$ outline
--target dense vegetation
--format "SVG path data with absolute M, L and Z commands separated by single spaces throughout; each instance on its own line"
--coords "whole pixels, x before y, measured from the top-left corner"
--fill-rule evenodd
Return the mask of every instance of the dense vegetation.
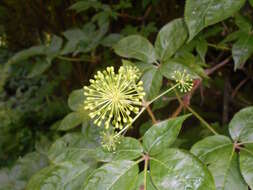
M 253 0 L 247 0 L 85 0 L 1 0 L 0 5 L 0 190 L 148 190 L 244 190 L 253 189 L 253 66 Z

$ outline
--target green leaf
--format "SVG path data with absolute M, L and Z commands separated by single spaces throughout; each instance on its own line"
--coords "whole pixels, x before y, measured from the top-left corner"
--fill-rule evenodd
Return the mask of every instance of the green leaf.
M 44 60 L 38 59 L 40 60 L 35 61 L 37 62 L 33 64 L 35 65 L 33 65 L 31 70 L 27 77 L 30 78 L 32 78 L 38 76 L 42 74 L 51 66 L 51 62 L 47 61 L 46 59 Z
M 25 189 L 25 186 L 28 181 L 32 175 L 33 175 L 40 170 L 48 165 L 48 161 L 47 157 L 37 152 L 33 152 L 26 154 L 23 158 L 19 158 L 12 168 L 10 169 L 5 168 L 0 170 L 0 190 L 21 190 Z
M 205 57 L 208 50 L 208 45 L 207 41 L 203 38 L 200 38 L 198 41 L 196 46 L 196 50 L 200 57 L 203 62 L 205 62 Z
M 229 124 L 229 131 L 232 138 L 236 143 L 236 141 L 245 142 L 249 142 L 249 141 L 253 142 L 253 107 L 249 107 L 245 108 L 236 113 L 232 119 Z
M 233 32 L 227 35 L 224 40 L 223 40 L 217 45 L 220 46 L 226 46 L 226 43 L 235 41 L 240 38 L 241 35 L 245 35 L 244 34 L 242 31 L 238 30 L 238 31 Z
M 108 24 L 106 23 L 100 26 L 98 30 L 96 30 L 96 25 L 93 25 L 95 24 L 88 22 L 90 23 L 85 24 L 83 28 L 81 29 L 76 28 L 76 29 L 67 30 L 67 31 L 62 34 L 67 38 L 68 41 L 64 47 L 61 53 L 61 55 L 72 53 L 75 55 L 81 52 L 85 53 L 90 51 L 97 47 L 101 42 L 101 41 L 108 30 Z
M 83 135 L 84 134 L 87 138 L 90 138 L 96 141 L 96 142 L 100 142 L 101 138 L 101 133 L 102 133 L 104 129 L 102 127 L 98 127 L 98 126 L 94 124 L 92 120 L 88 120 L 88 121 L 83 122 L 81 131 Z
M 130 161 L 126 160 L 119 160 L 121 161 L 116 161 L 106 164 L 101 167 L 97 169 L 90 175 L 85 184 L 82 190 L 110 190 L 108 189 L 115 190 L 128 190 L 135 185 L 135 182 L 137 178 L 138 174 L 138 167 L 137 162 Z
M 82 162 L 86 161 L 90 159 L 90 155 L 87 153 L 92 150 L 94 151 L 99 145 L 99 143 L 92 139 L 88 138 L 84 135 L 80 133 L 69 133 L 61 138 L 54 142 L 50 149 L 48 153 L 48 156 L 52 163 L 73 162 Z
M 96 164 L 92 163 L 66 163 L 68 162 L 56 165 L 52 165 L 42 170 L 31 178 L 25 190 L 79 190 L 82 186 L 84 181 L 95 167 L 96 167 Z
M 85 32 L 84 32 L 80 29 L 70 29 L 72 30 L 68 30 L 63 33 L 63 34 L 67 40 L 68 40 L 61 53 L 63 55 L 68 54 L 74 52 L 77 48 L 80 42 L 80 41 L 88 39 L 87 38 L 85 34 Z
M 151 126 L 152 128 L 152 122 L 153 121 L 150 120 L 146 121 L 147 122 L 141 124 L 139 130 L 140 137 L 141 136 L 143 136 L 147 131 Z
M 162 62 L 164 62 L 170 58 L 184 43 L 186 41 L 188 33 L 184 22 L 183 19 L 179 18 L 181 19 L 176 19 L 172 21 L 167 24 L 159 31 L 155 44 L 155 49 L 157 54 Z
M 228 145 L 231 145 L 232 143 L 230 139 L 228 137 L 220 135 L 216 135 L 216 136 L 207 137 L 204 139 L 198 142 L 192 147 L 191 152 L 195 155 L 199 157 L 202 155 L 206 155 L 204 154 L 207 153 L 211 151 L 213 151 L 220 147 L 221 148 Z
M 68 134 L 54 143 L 50 149 L 49 153 L 49 157 L 51 161 L 55 163 L 59 163 L 68 161 L 75 162 L 84 162 L 90 159 L 95 160 L 99 162 L 109 162 L 113 160 L 134 160 L 142 155 L 143 149 L 139 141 L 133 138 L 127 137 L 123 138 L 121 142 L 117 147 L 116 151 L 112 152 L 109 152 L 103 149 L 100 145 L 100 143 L 93 139 L 89 138 L 85 135 L 77 133 Z
M 101 42 L 102 45 L 106 47 L 111 47 L 115 45 L 121 38 L 122 40 L 122 35 L 120 34 L 114 33 L 112 33 L 110 34 L 104 38 Z
M 37 152 L 31 152 L 27 154 L 22 158 L 19 158 L 11 170 L 10 174 L 13 178 L 15 175 L 15 178 L 25 180 L 29 180 L 31 176 L 35 174 L 38 171 L 45 167 L 49 164 L 49 161 L 46 155 L 41 154 Z
M 137 35 L 131 35 L 129 36 L 124 38 L 119 41 L 114 47 L 115 52 L 116 54 L 125 58 L 133 58 L 142 61 L 146 63 L 154 63 L 156 60 L 156 54 L 153 45 L 145 38 L 141 36 Z
M 110 10 L 106 11 L 103 11 L 99 12 L 96 14 L 91 18 L 91 22 L 95 23 L 96 21 L 98 24 L 98 26 L 102 26 L 103 24 L 108 23 L 110 22 L 110 18 L 111 14 L 111 9 L 108 7 L 108 9 L 110 9 Z
M 96 157 L 102 161 L 107 162 L 115 160 L 133 160 L 138 158 L 142 156 L 143 150 L 143 148 L 140 142 L 137 140 L 133 138 L 129 137 L 123 137 L 120 144 L 117 147 L 116 151 L 112 152 L 108 152 L 105 150 L 101 148 L 98 148 L 96 153 Z
M 237 14 L 235 18 L 235 22 L 237 26 L 238 26 L 240 30 L 245 32 L 249 34 L 251 32 L 252 28 L 252 26 L 251 21 L 239 14 Z
M 249 0 L 250 5 L 253 7 L 253 0 Z
M 162 84 L 162 78 L 163 78 L 161 73 L 160 70 L 155 67 L 152 67 L 145 71 L 141 79 L 143 82 L 144 92 L 145 90 L 146 95 L 146 99 L 149 100 L 153 99 L 153 98 L 159 94 Z
M 9 170 L 6 168 L 2 168 L 0 171 L 0 181 L 1 187 L 0 185 L 0 190 L 20 190 L 25 188 L 26 181 L 25 183 L 25 181 L 17 180 L 17 181 L 13 179 L 9 176 Z
M 95 149 L 89 151 L 90 156 L 100 162 L 107 162 L 119 160 L 133 160 L 142 156 L 143 150 L 142 146 L 139 141 L 133 138 L 129 137 L 125 137 L 121 139 L 121 143 L 117 146 L 117 148 L 114 152 L 110 152 L 100 146 Z
M 97 9 L 102 8 L 102 4 L 96 0 L 87 0 L 83 1 L 79 1 L 74 4 L 69 8 L 73 10 L 74 10 L 78 13 L 88 10 L 89 8 L 93 8 Z
M 59 37 L 54 35 L 52 38 L 52 39 L 49 46 L 46 48 L 46 52 L 45 52 L 48 57 L 46 58 L 50 61 L 49 62 L 59 54 L 63 43 L 63 40 Z
M 89 119 L 89 118 L 86 112 L 84 110 L 82 111 L 76 112 L 72 112 L 68 114 L 68 115 L 64 117 L 58 129 L 59 130 L 66 131 L 74 128 L 81 124 L 83 122 Z
M 219 135 L 215 136 L 208 137 L 198 142 L 192 147 L 191 152 L 197 156 L 207 165 L 213 176 L 215 180 L 216 188 L 224 190 L 247 190 L 247 186 L 244 181 L 240 173 L 238 162 L 238 156 L 235 152 L 234 145 L 228 137 Z
M 245 0 L 221 0 L 217 1 L 211 0 L 187 0 L 186 3 L 184 16 L 185 14 L 185 19 L 189 32 L 189 37 L 188 41 L 192 40 L 201 30 L 210 25 L 212 25 L 228 18 L 232 16 L 237 12 L 238 12 L 245 2 Z
M 15 54 L 9 61 L 10 63 L 14 63 L 22 61 L 34 56 L 41 55 L 45 54 L 45 46 L 33 46 L 33 47 L 23 50 Z
M 109 24 L 107 23 L 102 23 L 104 24 L 100 26 L 98 30 L 90 31 L 89 25 L 87 26 L 85 30 L 83 29 L 84 30 L 86 38 L 85 40 L 81 40 L 78 48 L 75 53 L 76 54 L 80 52 L 82 53 L 86 53 L 91 51 L 95 49 L 101 42 L 104 37 L 105 34 L 107 33 Z
M 198 190 L 215 190 L 214 182 L 212 176 L 206 167 L 196 157 L 185 151 L 177 149 L 168 149 L 159 154 L 154 158 L 151 157 L 150 166 L 151 177 L 157 189 L 162 190 L 183 190 L 187 189 Z
M 83 109 L 84 106 L 83 106 L 85 98 L 84 94 L 84 90 L 83 89 L 80 89 L 72 91 L 70 95 L 69 96 L 68 101 L 68 105 L 72 111 L 77 111 Z
M 232 54 L 234 62 L 234 70 L 237 70 L 238 68 L 242 68 L 245 63 L 248 59 L 253 53 L 253 36 L 249 34 L 245 33 L 244 34 L 240 36 L 239 40 L 235 43 L 233 44 L 232 49 Z
M 182 124 L 186 118 L 187 118 L 191 115 L 186 115 L 175 118 L 169 119 L 158 123 L 152 126 L 145 134 L 143 138 L 143 144 L 145 151 L 149 152 L 150 155 L 155 155 L 161 153 L 165 149 L 169 147 L 174 143 L 178 136 L 182 126 Z
M 245 180 L 252 190 L 253 188 L 253 151 L 248 149 L 241 149 L 240 152 L 240 166 L 241 172 Z
M 138 178 L 136 182 L 135 189 L 133 190 L 140 190 L 144 189 L 144 172 L 141 172 L 138 176 Z M 157 189 L 153 186 L 152 181 L 150 174 L 149 170 L 148 172 L 147 170 L 146 186 L 147 189 L 145 190 L 155 190 Z

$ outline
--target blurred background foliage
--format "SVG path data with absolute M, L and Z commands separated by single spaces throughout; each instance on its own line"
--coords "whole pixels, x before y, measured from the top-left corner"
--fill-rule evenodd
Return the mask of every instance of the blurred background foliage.
M 172 20 L 181 17 L 184 13 L 185 0 L 179 0 L 75 0 L 2 0 L 0 4 L 0 168 L 0 176 L 5 179 L 5 185 L 11 189 L 23 189 L 30 176 L 49 162 L 43 156 L 52 142 L 66 133 L 65 130 L 57 130 L 59 126 L 63 129 L 71 129 L 80 125 L 82 121 L 73 124 L 72 118 L 62 125 L 61 121 L 69 112 L 78 110 L 68 107 L 68 96 L 73 90 L 78 89 L 87 84 L 94 72 L 110 65 L 118 66 L 122 64 L 120 58 L 113 52 L 113 46 L 125 36 L 136 34 L 142 35 L 153 42 L 160 28 Z M 228 19 L 206 28 L 201 32 L 189 43 L 180 48 L 174 61 L 183 65 L 196 74 L 204 79 L 203 83 L 191 99 L 191 107 L 215 128 L 223 133 L 227 133 L 227 124 L 235 113 L 242 108 L 253 104 L 252 63 L 253 41 L 252 30 L 253 10 L 249 1 L 244 6 L 241 11 Z M 192 119 L 183 130 L 177 145 L 188 148 L 198 140 L 211 134 L 200 126 L 202 125 L 196 119 Z M 152 110 L 160 119 L 176 113 L 179 104 L 173 94 L 170 94 L 154 104 Z M 138 137 L 143 134 L 151 120 L 141 125 L 142 121 L 148 121 L 147 113 L 135 126 L 140 126 L 130 132 L 132 136 Z M 147 85 L 152 84 L 159 79 L 164 84 L 168 83 L 151 70 L 144 77 L 144 81 L 148 81 Z M 24 171 L 26 164 L 30 165 L 32 171 Z M 217 69 L 216 66 L 226 60 L 221 68 Z M 80 131 L 81 127 L 72 129 Z M 140 66 L 143 70 L 150 69 Z M 207 76 L 208 71 L 213 76 Z M 81 92 L 73 91 L 77 94 Z

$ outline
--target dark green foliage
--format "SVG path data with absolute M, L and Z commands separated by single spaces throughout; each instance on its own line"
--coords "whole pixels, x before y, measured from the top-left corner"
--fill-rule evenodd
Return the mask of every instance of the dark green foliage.
M 247 0 L 124 0 L 113 1 L 108 0 L 1 0 L 0 5 L 0 190 L 160 190 L 253 190 L 253 85 L 252 81 L 253 71 L 253 0 Z M 136 66 L 141 72 L 145 96 L 144 106 L 132 126 L 128 126 L 121 131 L 117 128 L 114 135 L 121 133 L 115 150 L 109 151 L 103 145 L 104 124 L 97 128 L 83 104 L 90 97 L 85 97 L 83 87 L 90 84 L 90 80 L 97 71 L 102 71 L 108 66 L 113 66 L 117 70 L 121 65 Z M 183 92 L 174 86 L 181 81 L 175 81 L 175 71 L 189 76 L 194 85 L 190 92 Z M 107 131 L 108 135 L 114 129 L 111 125 Z

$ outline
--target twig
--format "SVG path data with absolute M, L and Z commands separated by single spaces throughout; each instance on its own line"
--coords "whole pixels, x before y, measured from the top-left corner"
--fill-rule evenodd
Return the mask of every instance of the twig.
M 225 46 L 221 46 L 214 44 L 208 43 L 208 46 L 212 47 L 216 49 L 219 49 L 225 51 L 230 51 L 230 48 L 229 48 Z
M 140 17 L 137 17 L 129 15 L 125 13 L 118 13 L 118 16 L 123 18 L 127 18 L 139 21 L 142 21 L 146 19 L 150 13 L 152 9 L 152 8 L 151 4 L 147 9 L 144 15 Z
M 149 105 L 148 104 L 146 108 L 148 113 L 151 118 L 153 124 L 156 124 L 157 122 L 157 121 L 154 114 L 151 109 Z
M 184 105 L 179 102 L 181 104 L 179 106 L 170 117 L 170 118 L 174 118 L 178 116 L 181 112 L 184 107 Z
M 94 63 L 97 62 L 92 59 L 77 58 L 69 57 L 61 56 L 57 56 L 57 58 L 63 60 L 73 62 L 83 62 L 81 61 L 87 62 Z
M 144 162 L 145 160 L 144 167 L 144 188 L 142 189 L 147 190 L 147 171 L 148 167 L 149 157 L 148 155 L 144 155 Z
M 231 98 L 233 99 L 238 92 L 241 87 L 250 79 L 248 78 L 246 78 L 240 82 L 236 87 L 232 93 Z
M 220 63 L 216 65 L 210 69 L 206 69 L 205 73 L 208 75 L 210 75 L 220 68 L 224 66 L 225 65 L 230 61 L 231 57 L 229 57 Z
M 223 99 L 223 105 L 222 120 L 222 124 L 224 125 L 228 122 L 229 116 L 229 109 L 230 93 L 230 86 L 228 77 L 226 77 L 225 80 L 224 88 Z

